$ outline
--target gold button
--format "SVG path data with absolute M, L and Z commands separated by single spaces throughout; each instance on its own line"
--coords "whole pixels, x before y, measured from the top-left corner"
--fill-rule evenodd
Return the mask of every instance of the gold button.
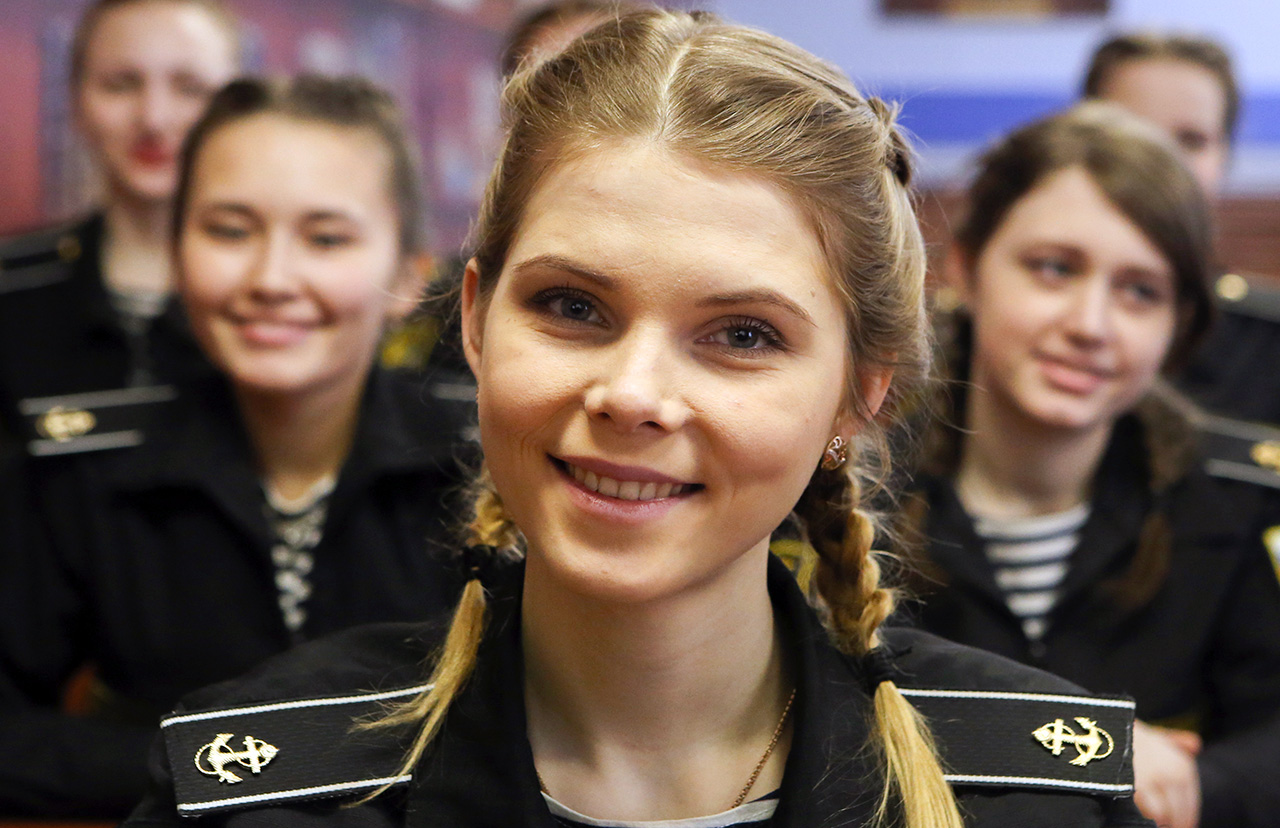
M 1229 273 L 1223 275 L 1217 280 L 1215 289 L 1218 296 L 1225 301 L 1238 302 L 1244 299 L 1249 294 L 1249 286 L 1247 281 L 1237 274 Z

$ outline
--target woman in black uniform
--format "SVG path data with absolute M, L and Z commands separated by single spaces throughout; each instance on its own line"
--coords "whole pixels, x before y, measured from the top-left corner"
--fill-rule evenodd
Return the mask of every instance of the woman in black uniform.
M 178 313 L 168 302 L 172 279 L 170 219 L 179 150 L 187 131 L 202 112 L 212 94 L 235 74 L 240 52 L 235 22 L 215 0 L 95 0 L 84 13 L 73 40 L 70 81 L 76 123 L 101 178 L 102 198 L 92 216 L 72 226 L 49 229 L 0 242 L 0 428 L 25 442 L 35 436 L 30 412 L 45 397 L 153 385 L 208 370 Z
M 956 380 L 945 414 L 928 438 L 919 488 L 905 511 L 926 570 L 917 622 L 928 630 L 1050 670 L 1099 692 L 1132 694 L 1140 719 L 1135 740 L 1136 800 L 1151 818 L 1174 827 L 1280 826 L 1280 588 L 1267 560 L 1259 517 L 1274 489 L 1210 477 L 1233 464 L 1205 461 L 1192 412 L 1165 388 L 1160 377 L 1189 353 L 1209 320 L 1210 230 L 1205 206 L 1195 183 L 1159 135 L 1112 105 L 1089 104 L 1018 130 L 985 155 L 970 190 L 970 210 L 951 255 L 952 282 L 963 297 L 950 367 Z
M 189 140 L 178 198 L 176 248 L 178 283 L 194 331 L 221 373 L 207 381 L 183 383 L 178 396 L 137 428 L 147 436 L 140 446 L 81 452 L 69 437 L 60 456 L 28 457 L 4 484 L 0 569 L 0 752 L 24 758 L 0 770 L 0 812 L 121 816 L 143 793 L 145 753 L 159 715 L 194 688 L 235 675 L 300 641 L 362 622 L 426 618 L 451 605 L 462 583 L 433 556 L 431 542 L 446 534 L 447 497 L 472 407 L 433 399 L 418 379 L 374 367 L 382 329 L 415 306 L 420 290 L 416 159 L 391 98 L 363 81 L 303 78 L 286 86 L 239 80 L 221 91 Z M 72 672 L 88 662 L 94 669 L 87 716 L 70 718 L 59 711 L 60 694 Z
M 530 826 L 902 825 L 917 828 L 980 826 L 1144 825 L 1128 798 L 1128 701 L 1080 696 L 1064 681 L 918 633 L 881 635 L 894 598 L 881 584 L 861 491 L 883 425 L 926 368 L 922 244 L 909 201 L 907 148 L 885 103 L 861 96 L 841 74 L 782 40 L 695 14 L 648 10 L 608 23 L 509 81 L 503 102 L 510 130 L 488 189 L 462 291 L 463 346 L 478 380 L 481 439 L 487 454 L 463 565 L 471 576 L 449 627 L 372 627 L 287 656 L 248 680 L 198 695 L 165 723 L 155 793 L 131 818 L 131 825 L 175 824 L 203 814 L 211 824 Z M 793 510 L 819 554 L 825 627 L 768 547 L 771 533 Z M 933 715 L 947 777 L 913 704 Z

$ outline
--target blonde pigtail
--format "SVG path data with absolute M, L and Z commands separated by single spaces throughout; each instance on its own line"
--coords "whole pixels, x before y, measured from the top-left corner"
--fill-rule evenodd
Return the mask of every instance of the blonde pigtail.
M 871 516 L 859 507 L 862 486 L 852 471 L 833 472 L 819 471 L 795 509 L 818 556 L 817 587 L 827 612 L 831 632 L 839 648 L 853 655 L 864 656 L 878 644 L 876 632 L 895 607 L 895 592 L 880 585 L 880 566 L 872 547 L 876 526 Z M 891 803 L 901 801 L 906 828 L 964 828 L 954 794 L 945 779 L 928 725 L 889 679 L 872 688 L 876 739 L 885 758 L 885 782 L 877 814 L 877 825 L 889 826 Z
M 450 707 L 474 671 L 487 620 L 488 609 L 486 593 L 477 568 L 473 568 L 455 610 L 443 645 L 437 656 L 427 686 L 411 700 L 391 707 L 385 715 L 373 721 L 357 724 L 357 729 L 378 729 L 418 725 L 418 731 L 395 777 L 410 775 L 437 734 Z M 481 548 L 491 548 L 490 554 L 514 553 L 520 535 L 503 508 L 501 499 L 492 486 L 487 471 L 482 471 L 475 484 L 475 514 L 469 528 L 469 540 L 474 552 Z M 352 804 L 365 803 L 392 787 L 389 782 Z

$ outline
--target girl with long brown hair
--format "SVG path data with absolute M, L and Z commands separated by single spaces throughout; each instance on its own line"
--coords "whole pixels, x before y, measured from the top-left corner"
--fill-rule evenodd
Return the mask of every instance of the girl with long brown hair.
M 1160 133 L 1114 105 L 1091 103 L 1016 130 L 984 155 L 970 189 L 970 208 L 950 257 L 951 281 L 963 299 L 947 359 L 950 378 L 941 418 L 926 437 L 926 458 L 906 507 L 904 537 L 921 566 L 919 624 L 932 631 L 1054 672 L 1093 690 L 1134 696 L 1140 720 L 1135 737 L 1136 800 L 1149 817 L 1174 828 L 1277 825 L 1276 780 L 1280 764 L 1280 590 L 1262 542 L 1275 489 L 1261 484 L 1275 475 L 1253 463 L 1245 426 L 1206 419 L 1168 389 L 1161 374 L 1178 368 L 1209 325 L 1211 236 L 1206 206 L 1197 185 Z

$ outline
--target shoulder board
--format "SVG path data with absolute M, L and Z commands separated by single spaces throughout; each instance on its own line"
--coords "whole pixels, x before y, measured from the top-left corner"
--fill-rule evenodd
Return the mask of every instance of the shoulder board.
M 1247 276 L 1235 273 L 1228 273 L 1219 277 L 1215 283 L 1215 294 L 1219 308 L 1227 312 L 1235 313 L 1274 322 L 1280 322 L 1280 281 L 1270 280 L 1265 277 Z
M 180 815 L 193 816 L 250 806 L 320 799 L 369 792 L 380 787 L 408 782 L 411 776 L 397 774 L 407 749 L 403 739 L 390 736 L 388 731 L 357 731 L 354 722 L 375 717 L 385 710 L 384 704 L 405 701 L 429 688 L 427 684 L 383 692 L 371 692 L 332 697 L 322 697 L 170 715 L 160 721 Z
M 1098 696 L 994 691 L 900 688 L 900 692 L 927 720 L 940 750 L 947 781 L 954 786 L 979 786 L 1069 790 L 1119 797 L 1133 793 L 1132 732 L 1135 706 L 1133 700 Z
M 1205 458 L 1205 471 L 1212 476 L 1237 480 L 1273 488 L 1280 488 L 1280 428 L 1213 415 L 1208 415 L 1198 419 L 1199 439 Z
M 26 442 L 28 453 L 33 456 L 64 455 L 135 446 L 144 442 L 146 428 L 153 419 L 159 407 L 176 399 L 179 393 L 172 385 L 133 387 L 20 400 L 19 411 L 27 426 Z
M 65 280 L 70 272 L 67 266 L 79 260 L 83 253 L 82 243 L 76 229 L 63 227 L 59 229 L 39 231 L 0 242 L 0 294 L 43 286 Z

